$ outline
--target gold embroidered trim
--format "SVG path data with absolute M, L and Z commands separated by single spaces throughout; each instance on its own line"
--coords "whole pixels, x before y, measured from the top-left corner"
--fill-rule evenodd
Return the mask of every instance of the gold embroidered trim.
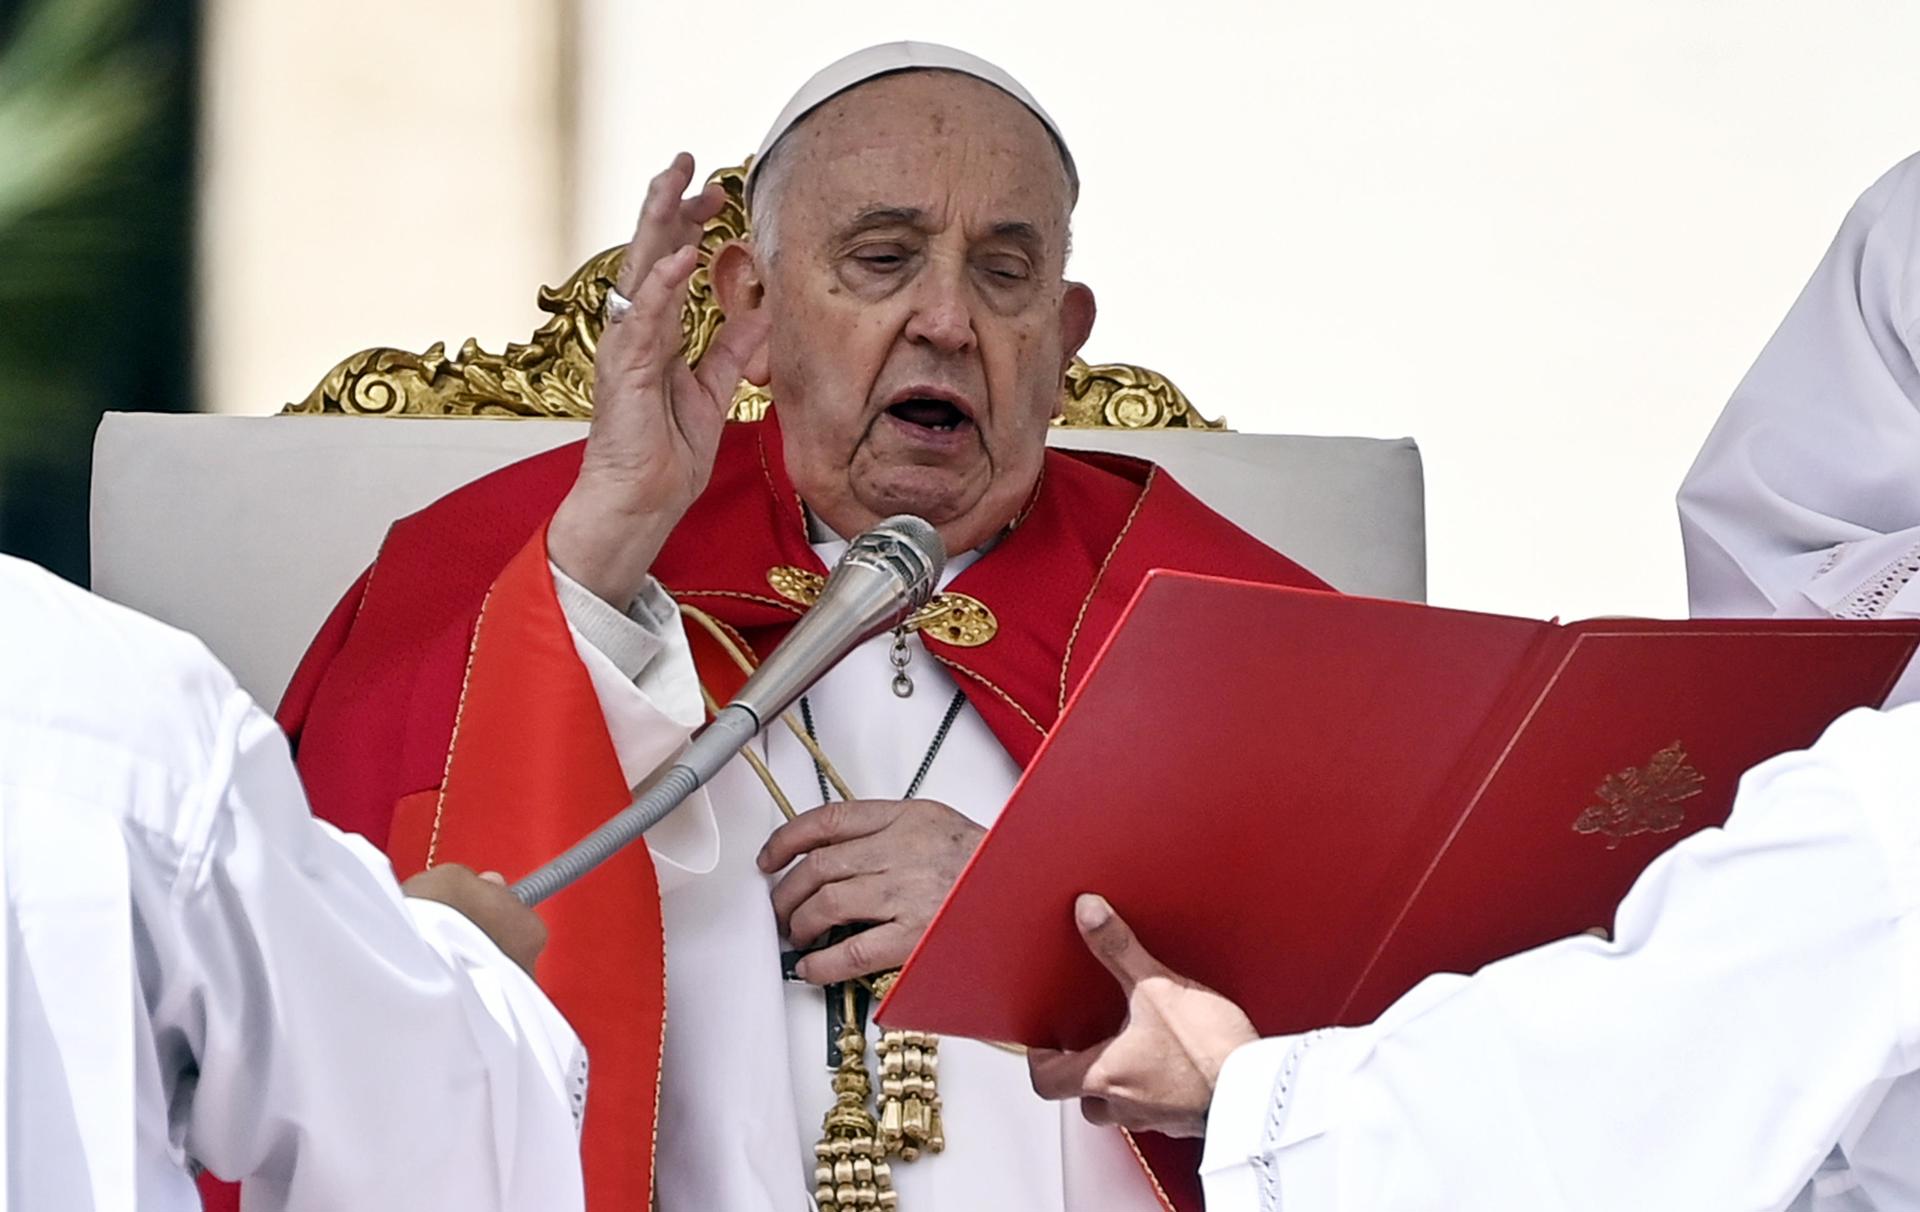
M 804 614 L 804 610 L 797 607 L 789 601 L 777 598 L 737 591 L 721 590 L 676 590 L 671 592 L 675 599 L 689 597 L 714 597 L 738 599 L 776 607 L 791 613 L 797 617 Z
M 1124 1128 L 1118 1128 L 1120 1132 L 1151 1186 L 1155 1195 L 1165 1212 L 1176 1212 L 1175 1206 L 1139 1147 L 1132 1132 Z
M 764 431 L 757 436 L 756 444 L 763 475 L 773 496 L 778 500 L 778 490 L 771 472 L 766 450 Z M 801 520 L 801 528 L 800 537 L 804 540 L 808 539 L 806 519 L 806 505 L 796 489 L 793 494 L 793 500 L 797 515 Z M 735 419 L 730 415 L 729 419 Z
M 972 669 L 952 659 L 937 653 L 931 653 L 937 661 L 947 667 L 972 679 L 986 688 L 1010 706 L 1043 737 L 1046 733 L 1046 729 L 1038 723 L 1037 719 L 1007 692 L 991 681 Z
M 431 869 L 434 864 L 451 773 L 476 655 L 481 627 L 483 626 L 492 593 L 490 588 L 483 600 L 476 619 L 471 639 L 452 731 L 450 735 L 441 785 L 438 792 L 424 869 Z
M 1070 663 L 1085 616 L 1110 564 L 1127 536 L 1156 480 L 1159 468 L 1155 467 L 1150 470 L 1133 507 L 1096 573 L 1086 597 L 1080 607 L 1068 639 L 1060 671 L 1058 709 L 1064 712 L 1068 691 L 1068 682 Z
M 1026 503 L 1008 524 L 1004 533 L 1010 533 L 1018 529 L 1030 516 L 1037 507 L 1044 487 L 1047 463 L 1043 460 L 1035 484 Z
M 661 978 L 661 1012 L 654 1098 L 654 1110 L 650 1140 L 649 1163 L 649 1208 L 658 1209 L 658 1134 L 664 1082 L 664 1065 L 665 1043 L 668 1025 L 668 982 L 665 937 L 664 905 L 662 905 L 660 962 Z M 660 895 L 656 879 L 656 899 Z
M 720 628 L 746 656 L 749 660 L 757 665 L 760 658 L 742 632 L 722 620 L 713 618 L 714 625 Z
M 357 624 L 369 598 L 372 585 L 384 552 L 385 540 L 383 540 L 382 546 L 369 566 L 359 599 L 355 606 L 354 616 L 349 628 Z
M 969 595 L 950 591 L 941 593 L 911 615 L 904 625 L 905 629 L 954 647 L 969 648 L 984 645 L 997 635 L 998 621 L 990 607 Z M 790 566 L 776 566 L 766 573 L 769 585 L 785 598 L 804 607 L 810 607 L 817 601 L 827 579 L 817 573 Z

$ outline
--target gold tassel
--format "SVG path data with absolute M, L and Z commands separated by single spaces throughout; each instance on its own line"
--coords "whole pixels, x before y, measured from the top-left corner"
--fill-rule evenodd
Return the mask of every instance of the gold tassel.
M 945 1144 L 939 1093 L 937 1087 L 938 1037 L 924 1032 L 884 1030 L 875 1048 L 880 1080 L 878 1139 L 886 1155 L 899 1157 L 902 1162 L 913 1162 L 924 1152 L 941 1153 Z M 882 975 L 874 981 L 875 1000 L 883 999 L 899 975 L 897 970 Z
M 845 1002 L 844 1027 L 837 1041 L 842 1058 L 832 1081 L 837 1100 L 824 1117 L 822 1139 L 816 1144 L 815 1199 L 820 1212 L 868 1212 L 873 1209 L 894 1209 L 899 1195 L 892 1189 L 890 1168 L 877 1138 L 875 1119 L 867 1109 L 872 1085 L 864 1062 L 865 1040 L 855 1013 L 853 985 L 841 986 Z

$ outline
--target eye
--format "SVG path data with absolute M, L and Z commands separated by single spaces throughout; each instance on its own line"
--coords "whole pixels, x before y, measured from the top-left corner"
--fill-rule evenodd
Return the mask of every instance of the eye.
M 1025 281 L 1030 275 L 1030 268 L 1023 258 L 1006 256 L 996 256 L 982 261 L 979 266 L 991 278 L 1004 283 L 1015 283 Z
M 851 257 L 863 267 L 876 273 L 890 273 L 905 265 L 907 258 L 905 250 L 895 245 L 870 245 L 854 250 Z

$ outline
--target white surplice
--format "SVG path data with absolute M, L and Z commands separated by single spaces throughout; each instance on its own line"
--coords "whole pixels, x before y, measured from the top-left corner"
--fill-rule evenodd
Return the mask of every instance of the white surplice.
M 1920 263 L 1920 156 L 1894 167 L 1856 202 L 1818 269 L 1727 405 L 1681 488 L 1678 500 L 1688 571 L 1691 611 L 1697 617 L 1767 616 L 1878 618 L 1920 618 Z M 1889 704 L 1920 698 L 1920 664 L 1910 667 Z
M 737 758 L 699 795 L 647 835 L 661 880 L 667 967 L 667 1012 L 656 1173 L 662 1212 L 724 1207 L 728 1212 L 797 1211 L 811 1206 L 814 1146 L 832 1101 L 823 991 L 781 979 L 778 929 L 769 898 L 774 881 L 756 868 L 756 853 L 783 819 L 761 781 Z M 1087 1125 L 1075 1104 L 1048 1103 L 1033 1094 L 1023 1056 L 970 1041 L 948 1039 L 939 1044 L 939 1084 L 947 1145 L 943 1153 L 891 1166 L 901 1212 L 1134 1212 L 1163 1207 L 1126 1139 L 1116 1130 Z M 704 716 L 685 631 L 656 585 L 623 616 L 555 571 L 561 601 L 629 780 L 636 783 L 680 744 Z M 891 691 L 890 635 L 858 647 L 808 692 L 821 746 L 857 797 L 897 800 L 909 786 L 957 689 L 954 679 L 911 638 L 913 695 L 902 700 Z M 919 792 L 986 826 L 994 822 L 1020 771 L 971 706 L 961 709 Z M 797 810 L 821 803 L 813 762 L 785 727 L 773 726 L 755 743 Z M 813 545 L 830 568 L 846 546 L 836 540 Z M 968 552 L 948 561 L 946 581 L 980 557 Z
M 404 898 L 377 849 L 311 819 L 282 734 L 195 639 L 79 591 L 32 566 L 0 556 L 0 999 L 0 1116 L 0 1205 L 25 1212 L 162 1212 L 201 1206 L 188 1170 L 196 1162 L 227 1178 L 249 1178 L 247 1208 L 416 1212 L 437 1208 L 548 1211 L 582 1207 L 576 1112 L 585 1095 L 585 1061 L 574 1033 L 526 976 L 463 916 L 441 904 Z
M 1223 1069 L 1211 1110 L 1204 1168 L 1209 1212 L 1452 1212 L 1774 1212 L 1784 1209 L 1920 1211 L 1920 777 L 1920 703 L 1886 713 L 1858 711 L 1840 719 L 1811 750 L 1772 759 L 1744 777 L 1729 824 L 1690 837 L 1648 868 L 1618 911 L 1615 940 L 1570 939 L 1494 964 L 1472 977 L 1431 977 L 1370 1026 L 1265 1040 L 1236 1051 Z

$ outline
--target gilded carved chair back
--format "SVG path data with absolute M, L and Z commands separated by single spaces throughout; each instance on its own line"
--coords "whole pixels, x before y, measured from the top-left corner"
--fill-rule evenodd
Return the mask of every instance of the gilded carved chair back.
M 451 358 L 439 341 L 422 354 L 387 347 L 364 350 L 335 365 L 306 398 L 281 410 L 294 415 L 342 414 L 358 416 L 584 418 L 592 416 L 593 360 L 607 293 L 612 287 L 624 246 L 616 246 L 591 257 L 559 288 L 541 287 L 537 306 L 550 317 L 525 343 L 510 343 L 499 355 L 484 350 L 470 337 Z M 1076 357 L 1063 383 L 1064 413 L 1054 424 L 1069 428 L 1225 430 L 1225 422 L 1205 419 L 1170 380 L 1147 368 L 1125 364 L 1089 364 Z M 692 276 L 681 321 L 688 361 L 698 363 L 722 317 L 707 270 L 713 252 L 749 230 L 743 195 L 746 165 L 719 170 L 711 177 L 726 189 L 728 204 L 704 229 L 699 266 Z M 767 391 L 742 381 L 733 400 L 730 419 L 753 420 L 763 415 L 771 401 Z

